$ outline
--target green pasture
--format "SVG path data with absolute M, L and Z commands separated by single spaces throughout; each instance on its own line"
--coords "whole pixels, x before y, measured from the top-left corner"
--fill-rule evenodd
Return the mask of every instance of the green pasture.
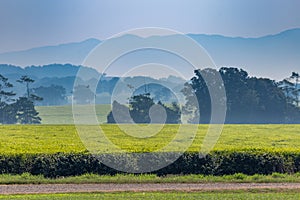
M 130 125 L 119 125 L 103 124 L 99 126 L 84 126 L 79 135 L 74 125 L 0 125 L 0 150 L 1 154 L 26 154 L 53 153 L 62 152 L 66 153 L 73 152 L 73 153 L 86 152 L 85 144 L 91 147 L 97 147 L 100 152 L 108 153 L 113 151 L 106 142 L 108 142 L 127 152 L 149 152 L 160 151 L 171 142 L 173 145 L 165 151 L 176 151 L 190 142 L 192 142 L 187 151 L 192 152 L 199 152 L 208 129 L 208 125 L 185 125 L 181 126 L 182 130 L 179 132 L 180 125 L 166 125 L 162 126 L 153 124 L 148 126 L 144 125 L 137 127 Z M 300 125 L 224 125 L 223 130 L 213 150 L 228 151 L 252 151 L 275 152 L 300 152 Z M 139 135 L 143 136 L 143 130 L 157 133 L 149 137 L 138 137 Z M 195 137 L 190 133 L 196 129 Z M 100 135 L 96 130 L 102 130 Z M 83 143 L 80 138 L 84 138 L 84 145 Z
M 40 116 L 42 120 L 42 124 L 74 124 L 73 116 L 72 111 L 72 105 L 69 105 L 65 106 L 37 106 L 36 109 L 39 113 L 39 117 Z M 111 109 L 111 105 L 106 105 L 102 104 L 104 105 L 96 105 L 95 108 L 97 116 L 99 123 L 104 123 L 108 120 L 106 118 Z

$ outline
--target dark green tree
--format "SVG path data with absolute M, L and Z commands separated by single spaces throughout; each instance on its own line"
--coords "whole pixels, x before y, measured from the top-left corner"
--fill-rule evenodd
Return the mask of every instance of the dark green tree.
M 107 123 L 131 123 L 132 121 L 132 120 L 129 113 L 129 108 L 126 106 L 121 104 L 116 101 L 114 101 L 112 105 L 112 111 L 108 114 L 107 119 Z
M 12 104 L 5 104 L 7 105 L 3 108 L 2 112 L 3 110 L 2 116 L 3 114 L 2 123 L 3 124 L 16 124 L 18 122 L 17 119 L 17 108 L 15 107 L 15 103 L 10 103 Z
M 298 73 L 294 72 L 293 71 L 291 77 L 290 75 L 290 80 L 294 81 L 293 86 L 294 84 L 294 87 L 292 91 L 293 97 L 295 98 L 293 98 L 295 102 L 295 104 L 299 107 L 300 98 L 299 100 L 300 92 L 299 84 L 300 78 L 300 77 Z
M 171 106 L 167 106 L 161 103 L 160 101 L 157 103 L 154 102 L 153 98 L 151 98 L 149 93 L 144 93 L 146 94 L 141 94 L 133 96 L 129 99 L 129 107 L 126 106 L 114 101 L 112 107 L 112 111 L 108 114 L 107 119 L 107 123 L 133 123 L 131 122 L 140 123 L 144 123 L 146 124 L 151 123 L 150 110 L 153 106 L 158 106 L 165 111 L 166 115 L 166 119 L 165 123 L 176 124 L 181 123 L 181 111 L 179 106 L 177 103 L 173 102 Z M 155 122 L 158 119 L 154 119 L 154 123 L 160 123 L 160 121 Z M 161 114 L 153 112 L 154 115 Z M 161 119 L 159 115 L 158 117 L 159 121 Z
M 185 96 L 187 104 L 183 106 L 183 113 L 184 111 L 186 115 L 188 114 L 192 115 L 191 116 L 189 120 L 190 123 L 208 123 L 210 122 L 211 114 L 211 102 L 210 95 L 207 84 L 202 76 L 204 75 L 205 76 L 209 79 L 214 79 L 209 77 L 215 77 L 215 74 L 219 73 L 219 72 L 213 69 L 207 68 L 206 69 L 200 70 L 196 70 L 194 71 L 195 75 L 188 83 L 186 83 L 184 88 L 182 92 Z M 214 84 L 212 80 L 211 84 Z
M 287 103 L 292 103 L 293 105 L 294 101 L 295 101 L 293 92 L 295 88 L 295 85 L 287 79 L 284 79 L 284 80 L 277 83 L 278 87 L 281 88 L 285 95 L 287 99 Z
M 73 93 L 73 97 L 74 101 L 78 104 L 90 104 L 93 100 L 95 98 L 95 94 L 93 93 L 89 87 L 89 84 L 88 86 L 84 85 L 77 85 L 74 89 Z
M 248 105 L 246 100 L 243 101 L 243 106 L 249 106 L 248 113 L 253 112 L 252 117 L 245 122 L 256 123 L 285 123 L 286 115 L 289 115 L 286 110 L 287 100 L 283 92 L 277 85 L 275 81 L 269 79 L 252 77 L 252 78 L 248 80 L 248 90 L 255 90 L 257 98 L 255 102 L 250 99 L 252 104 Z
M 167 106 L 163 104 L 160 102 L 158 102 L 158 105 L 160 105 L 165 109 L 167 117 L 166 122 L 166 123 L 171 124 L 180 124 L 181 122 L 181 110 L 179 106 L 176 102 L 172 102 L 171 106 Z
M 43 100 L 41 103 L 41 105 L 48 105 L 46 106 L 53 105 L 62 105 L 67 103 L 66 94 L 66 90 L 64 87 L 57 85 L 52 85 L 48 87 L 41 86 L 33 89 L 33 93 L 43 98 Z
M 16 116 L 18 123 L 23 124 L 40 124 L 41 122 L 41 118 L 37 115 L 39 114 L 35 109 L 33 101 L 32 101 L 26 97 L 20 97 L 14 104 L 15 109 L 16 107 L 17 113 L 16 111 Z
M 147 94 L 134 95 L 136 96 L 131 97 L 129 101 L 130 107 L 130 113 L 132 118 L 135 123 L 150 123 L 151 119 L 150 120 L 149 112 L 150 108 L 155 104 L 153 100 L 150 96 L 150 93 L 145 93 Z
M 11 101 L 13 96 L 15 96 L 15 93 L 9 89 L 13 88 L 13 85 L 7 80 L 9 79 L 5 77 L 0 74 L 0 102 L 6 102 Z
M 30 84 L 34 82 L 34 80 L 29 77 L 25 75 L 23 76 L 18 80 L 16 81 L 23 84 L 25 84 L 26 88 L 26 95 L 29 100 L 31 98 L 30 91 Z
M 220 73 L 223 80 L 226 92 L 227 104 L 227 111 L 225 123 L 300 123 L 300 109 L 291 103 L 285 95 L 283 90 L 279 88 L 277 83 L 273 80 L 263 78 L 249 77 L 247 72 L 241 69 L 233 68 L 222 68 L 218 71 L 213 69 L 195 70 L 195 76 L 185 86 L 182 92 L 183 92 L 186 98 L 186 104 L 184 107 L 184 112 L 191 113 L 196 120 L 200 115 L 200 123 L 205 123 L 209 122 L 211 110 L 211 104 L 210 95 L 206 84 L 201 75 L 205 75 L 207 78 L 209 74 Z M 196 105 L 192 95 L 196 96 L 198 102 Z M 189 122 L 199 123 L 192 118 Z M 211 77 L 210 81 L 214 84 L 214 79 Z M 297 78 L 296 74 L 293 75 Z
M 39 114 L 36 110 L 34 104 L 35 101 L 40 101 L 44 99 L 32 93 L 32 89 L 30 87 L 30 83 L 31 85 L 34 81 L 34 80 L 27 76 L 22 76 L 17 82 L 22 83 L 20 84 L 25 84 L 26 88 L 26 92 L 25 97 L 19 97 L 19 99 L 12 105 L 15 107 L 16 111 L 16 118 L 18 123 L 25 124 L 38 124 L 41 122 L 41 118 L 37 115 Z
M 227 102 L 227 118 L 226 123 L 243 123 L 243 121 L 251 121 L 255 117 L 253 115 L 257 109 L 258 103 L 258 95 L 256 90 L 250 87 L 248 83 L 251 79 L 246 71 L 241 69 L 233 68 L 226 68 L 224 67 L 219 70 L 219 72 L 223 80 L 226 92 Z
M 11 103 L 14 101 L 13 96 L 15 96 L 15 94 L 11 89 L 13 86 L 8 80 L 7 78 L 0 74 L 0 123 L 2 124 L 15 123 L 16 121 L 14 120 L 15 114 L 15 113 L 10 104 Z

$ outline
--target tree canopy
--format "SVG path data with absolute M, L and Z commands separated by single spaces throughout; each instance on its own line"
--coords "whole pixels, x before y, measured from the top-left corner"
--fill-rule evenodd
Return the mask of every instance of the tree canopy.
M 202 77 L 203 74 L 212 73 L 220 73 L 223 80 L 226 92 L 227 104 L 227 114 L 225 123 L 300 123 L 300 109 L 293 104 L 289 103 L 288 99 L 282 90 L 279 88 L 274 80 L 263 78 L 250 77 L 247 72 L 241 69 L 233 68 L 227 68 L 223 67 L 219 71 L 212 69 L 195 70 L 195 75 L 182 91 L 186 98 L 187 103 L 184 107 L 185 110 L 191 113 L 191 122 L 197 123 L 194 119 L 200 116 L 200 123 L 209 123 L 211 114 L 211 101 L 207 85 Z M 197 106 L 192 105 L 191 97 L 191 93 L 195 93 L 199 103 Z
M 74 89 L 73 93 L 73 97 L 74 101 L 78 104 L 88 104 L 92 103 L 93 99 L 95 98 L 95 94 L 93 93 L 89 87 L 89 85 L 77 85 Z
M 52 83 L 52 85 L 47 87 L 41 86 L 33 89 L 34 94 L 43 98 L 43 101 L 38 105 L 48 105 L 46 106 L 53 105 L 62 105 L 67 103 L 66 90 L 64 87 L 57 85 L 53 85 Z

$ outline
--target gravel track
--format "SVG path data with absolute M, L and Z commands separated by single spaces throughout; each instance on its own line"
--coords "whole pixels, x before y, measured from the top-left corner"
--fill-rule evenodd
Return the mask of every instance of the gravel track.
M 58 193 L 71 193 L 94 192 L 143 192 L 166 191 L 202 191 L 225 190 L 238 190 L 261 189 L 270 189 L 285 190 L 289 189 L 300 190 L 300 183 L 207 183 L 203 184 L 185 183 L 161 183 L 159 184 L 41 184 L 37 185 L 35 184 L 13 185 L 0 185 L 0 194 L 35 194 Z

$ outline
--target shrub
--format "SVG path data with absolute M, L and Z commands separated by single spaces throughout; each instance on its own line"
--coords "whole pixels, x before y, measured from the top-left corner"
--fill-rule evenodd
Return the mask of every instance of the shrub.
M 277 177 L 277 173 L 300 173 L 300 168 L 299 164 L 300 160 L 300 154 L 290 153 L 277 153 L 243 152 L 233 152 L 219 151 L 213 152 L 204 157 L 199 157 L 199 153 L 185 153 L 178 158 L 175 162 L 168 166 L 152 173 L 159 175 L 176 174 L 190 174 L 219 175 L 236 174 L 237 178 L 244 179 L 240 174 L 252 175 L 257 174 L 272 174 Z M 0 155 L 0 174 L 18 174 L 29 173 L 35 175 L 42 175 L 46 177 L 56 177 L 82 175 L 88 173 L 113 175 L 120 172 L 101 163 L 98 157 L 88 154 L 59 153 L 57 154 L 36 154 L 14 155 Z M 127 157 L 121 154 L 106 154 L 102 156 L 114 163 L 118 163 L 122 166 L 125 166 Z M 167 159 L 171 153 L 156 153 L 152 160 L 148 160 L 147 165 L 155 164 L 158 159 Z M 145 154 L 136 154 L 137 156 L 135 163 L 129 163 L 130 167 L 139 168 L 138 164 Z

